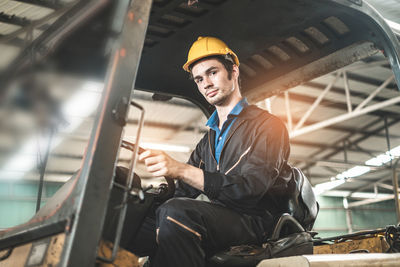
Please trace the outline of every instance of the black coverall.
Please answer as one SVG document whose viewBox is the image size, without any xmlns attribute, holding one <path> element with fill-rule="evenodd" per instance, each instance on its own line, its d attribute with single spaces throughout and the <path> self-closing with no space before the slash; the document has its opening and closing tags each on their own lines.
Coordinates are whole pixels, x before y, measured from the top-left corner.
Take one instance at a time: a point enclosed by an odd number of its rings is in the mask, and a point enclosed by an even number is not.
<svg viewBox="0 0 400 267">
<path fill-rule="evenodd" d="M 238 116 L 231 128 L 221 153 L 218 165 L 214 157 L 214 148 L 215 132 L 211 130 L 204 136 L 191 155 L 188 163 L 204 170 L 204 193 L 179 180 L 174 197 L 157 208 L 154 216 L 147 217 L 138 234 L 130 245 L 130 249 L 140 256 L 150 255 L 152 259 L 152 266 L 180 266 L 185 267 L 206 266 L 206 259 L 217 252 L 235 245 L 252 244 L 261 244 L 271 232 L 273 225 L 282 212 L 276 192 L 284 193 L 291 176 L 291 168 L 287 163 L 290 150 L 287 131 L 283 123 L 277 118 L 269 113 L 254 106 L 247 106 Z M 211 202 L 207 202 L 193 199 L 201 193 L 207 195 Z"/>
</svg>

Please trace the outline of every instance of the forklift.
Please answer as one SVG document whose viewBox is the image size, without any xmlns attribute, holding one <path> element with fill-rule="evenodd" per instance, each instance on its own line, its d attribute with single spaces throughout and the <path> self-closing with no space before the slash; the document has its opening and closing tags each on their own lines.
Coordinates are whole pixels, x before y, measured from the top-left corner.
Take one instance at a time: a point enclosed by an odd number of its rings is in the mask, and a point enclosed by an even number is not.
<svg viewBox="0 0 400 267">
<path fill-rule="evenodd" d="M 388 58 L 397 83 L 400 84 L 400 46 L 399 39 L 382 17 L 366 0 L 285 0 L 275 1 L 253 0 L 200 0 L 196 1 L 176 0 L 79 0 L 25 49 L 0 76 L 1 88 L 6 88 L 10 81 L 29 67 L 34 54 L 35 62 L 41 62 L 46 58 L 52 58 L 60 71 L 104 79 L 104 89 L 81 167 L 28 222 L 0 232 L 0 266 L 139 266 L 137 257 L 119 245 L 123 239 L 123 229 L 127 219 L 140 226 L 140 216 L 135 219 L 127 218 L 128 202 L 137 204 L 140 209 L 146 209 L 154 201 L 162 202 L 173 194 L 174 183 L 170 180 L 155 191 L 136 187 L 135 169 L 139 147 L 122 139 L 129 109 L 137 109 L 141 113 L 135 143 L 139 145 L 145 109 L 132 98 L 133 90 L 141 90 L 153 93 L 153 99 L 168 101 L 174 96 L 193 102 L 208 118 L 213 110 L 180 68 L 191 43 L 199 36 L 215 36 L 228 41 L 241 60 L 242 94 L 254 103 L 285 91 L 295 86 L 336 70 L 380 52 Z M 400 261 L 400 253 L 386 254 L 382 252 L 398 252 L 399 227 L 325 239 L 313 238 L 314 254 L 321 254 L 269 259 L 258 258 L 252 266 L 316 266 L 330 262 L 330 267 L 348 263 L 359 267 L 372 262 L 394 266 Z M 132 155 L 128 169 L 123 170 L 125 179 L 119 179 L 121 170 L 116 166 L 120 149 L 131 149 Z M 107 222 L 114 187 L 119 187 L 118 210 L 113 224 Z M 251 250 L 243 254 L 236 254 L 221 266 L 231 266 L 255 251 Z M 355 254 L 350 252 L 367 250 L 378 254 Z M 285 220 L 295 226 L 296 222 L 289 214 Z M 269 245 L 273 245 L 281 237 L 277 236 Z M 106 238 L 108 232 L 114 233 Z"/>
</svg>

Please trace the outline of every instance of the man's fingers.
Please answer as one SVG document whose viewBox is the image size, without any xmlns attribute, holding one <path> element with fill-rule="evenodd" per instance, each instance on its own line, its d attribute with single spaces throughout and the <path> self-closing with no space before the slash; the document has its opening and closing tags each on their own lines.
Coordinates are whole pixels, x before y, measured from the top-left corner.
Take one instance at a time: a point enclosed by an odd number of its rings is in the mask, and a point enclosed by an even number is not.
<svg viewBox="0 0 400 267">
<path fill-rule="evenodd" d="M 154 165 L 150 166 L 147 167 L 147 171 L 149 171 L 152 175 L 154 177 L 167 176 L 168 172 L 168 170 L 165 165 L 165 162 L 161 162 Z"/>
<path fill-rule="evenodd" d="M 168 176 L 170 164 L 174 162 L 168 155 L 160 151 L 152 150 L 147 150 L 140 154 L 139 155 L 139 160 L 143 162 L 145 164 L 147 171 L 151 173 L 154 177 L 167 176 Z"/>
<path fill-rule="evenodd" d="M 159 162 L 159 163 L 149 166 L 147 166 L 147 170 L 152 173 L 160 170 L 164 168 L 165 168 L 165 163 L 163 162 Z"/>
<path fill-rule="evenodd" d="M 137 158 L 141 161 L 145 159 L 151 155 L 152 151 L 150 150 L 145 150 L 145 151 L 139 154 L 139 158 Z"/>
<path fill-rule="evenodd" d="M 145 151 L 139 154 L 139 160 L 143 161 L 144 160 L 147 158 L 157 156 L 161 154 L 159 151 L 155 150 L 145 150 Z"/>
<path fill-rule="evenodd" d="M 162 155 L 158 155 L 154 156 L 152 155 L 148 157 L 144 160 L 144 162 L 146 166 L 150 166 L 158 163 L 161 162 L 165 161 L 164 157 Z"/>
<path fill-rule="evenodd" d="M 152 173 L 153 176 L 155 177 L 168 176 L 166 171 L 164 167 L 163 169 L 160 170 Z"/>
</svg>

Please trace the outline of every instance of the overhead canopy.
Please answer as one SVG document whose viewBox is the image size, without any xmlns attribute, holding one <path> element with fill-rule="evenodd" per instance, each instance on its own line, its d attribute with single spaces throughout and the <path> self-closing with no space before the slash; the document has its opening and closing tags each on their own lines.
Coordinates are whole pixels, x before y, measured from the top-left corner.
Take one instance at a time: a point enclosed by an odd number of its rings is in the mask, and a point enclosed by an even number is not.
<svg viewBox="0 0 400 267">
<path fill-rule="evenodd" d="M 182 97 L 190 100 L 200 106 L 204 112 L 209 114 L 211 108 L 198 92 L 193 82 L 188 79 L 188 74 L 181 69 L 190 46 L 199 36 L 215 36 L 221 38 L 236 52 L 241 62 L 242 92 L 252 101 L 257 101 L 337 69 L 373 54 L 381 49 L 389 58 L 397 79 L 400 79 L 399 59 L 400 51 L 398 41 L 384 21 L 367 3 L 360 0 L 284 0 L 277 1 L 251 0 L 230 1 L 226 0 L 199 0 L 197 4 L 189 6 L 186 0 L 154 0 L 137 78 L 135 88 L 156 93 Z M 105 4 L 96 6 L 96 14 L 85 24 L 78 24 L 78 30 L 71 36 L 56 39 L 61 41 L 53 60 L 52 66 L 58 66 L 61 70 L 91 76 L 104 77 L 111 49 L 109 45 L 118 35 L 123 26 L 115 23 L 118 17 L 125 16 L 121 12 L 121 5 L 127 5 L 124 1 L 104 1 Z M 66 14 L 66 19 L 79 14 L 83 8 L 78 8 L 71 14 Z M 50 36 L 61 32 L 50 28 Z M 14 67 L 23 65 L 20 60 L 13 65 Z M 42 48 L 36 44 L 29 49 Z M 29 58 L 31 53 L 26 53 L 25 58 Z M 52 42 L 48 41 L 52 50 Z M 62 25 L 63 19 L 57 24 Z M 70 33 L 69 29 L 64 31 Z"/>
<path fill-rule="evenodd" d="M 145 90 L 182 96 L 191 99 L 205 107 L 207 106 L 198 93 L 193 82 L 189 80 L 182 67 L 191 44 L 200 36 L 217 36 L 226 42 L 237 54 L 241 62 L 242 92 L 252 100 L 260 100 L 271 95 L 332 71 L 375 53 L 379 49 L 386 49 L 385 37 L 380 28 L 369 16 L 340 2 L 348 4 L 349 1 L 284 0 L 278 1 L 250 0 L 248 1 L 200 0 L 198 5 L 188 6 L 186 1 L 178 0 L 174 1 L 161 0 L 154 1 L 136 86 Z M 354 6 L 360 10 L 368 8 L 365 3 L 362 7 Z"/>
</svg>

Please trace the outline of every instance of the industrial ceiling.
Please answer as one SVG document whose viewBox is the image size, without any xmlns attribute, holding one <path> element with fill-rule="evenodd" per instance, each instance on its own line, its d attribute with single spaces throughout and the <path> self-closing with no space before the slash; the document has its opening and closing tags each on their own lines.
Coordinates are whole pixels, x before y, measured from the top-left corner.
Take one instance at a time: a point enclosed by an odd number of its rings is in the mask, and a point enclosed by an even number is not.
<svg viewBox="0 0 400 267">
<path fill-rule="evenodd" d="M 324 195 L 339 195 L 348 196 L 360 192 L 373 194 L 382 193 L 382 198 L 387 197 L 392 193 L 391 183 L 392 163 L 390 156 L 400 157 L 400 149 L 392 150 L 400 146 L 400 94 L 388 61 L 381 51 L 341 69 L 301 84 L 289 90 L 262 100 L 249 96 L 252 102 L 270 111 L 285 121 L 291 135 L 291 164 L 302 168 L 313 185 L 334 181 L 341 181 L 332 187 L 321 191 Z M 38 166 L 43 162 L 50 139 L 51 147 L 46 169 L 45 182 L 65 182 L 79 169 L 103 87 L 103 82 L 100 78 L 84 79 L 77 73 L 61 74 L 56 69 L 43 68 L 36 71 L 34 77 L 45 86 L 33 89 L 37 93 L 30 95 L 24 89 L 24 75 L 9 86 L 16 89 L 1 95 L 6 104 L 0 107 L 0 180 L 8 181 L 23 180 L 37 181 L 39 177 Z M 180 161 L 186 161 L 197 142 L 207 130 L 205 126 L 206 116 L 198 106 L 184 99 L 161 97 L 150 92 L 141 91 L 148 83 L 139 79 L 138 88 L 134 92 L 133 100 L 144 106 L 146 113 L 141 142 L 144 147 L 167 145 L 163 149 Z M 1 0 L 0 5 L 0 69 L 4 70 L 35 40 L 44 32 L 50 29 L 55 21 L 76 5 L 77 1 L 62 1 L 28 0 L 11 1 Z M 391 22 L 398 23 L 398 1 L 376 1 L 371 1 Z M 124 135 L 126 140 L 134 141 L 139 114 L 132 108 Z M 159 24 L 148 28 L 150 33 L 144 48 L 150 49 L 164 39 Z M 244 50 L 243 54 L 249 56 L 240 69 L 248 84 L 253 74 L 251 66 L 258 59 Z M 159 182 L 151 178 L 140 164 L 137 173 L 149 183 Z M 119 163 L 125 165 L 129 162 L 130 152 L 121 149 Z M 41 104 L 33 109 L 26 101 L 26 95 L 36 97 Z M 176 83 L 190 84 L 183 72 Z M 184 51 L 180 51 L 178 56 L 171 52 L 179 62 L 184 62 Z M 279 50 L 272 47 L 268 53 L 284 56 Z M 188 8 L 182 5 L 183 10 L 202 13 L 200 9 Z M 157 79 L 142 77 L 152 83 L 159 85 Z M 150 36 L 158 40 L 152 45 Z M 165 18 L 171 22 L 175 19 Z"/>
</svg>

